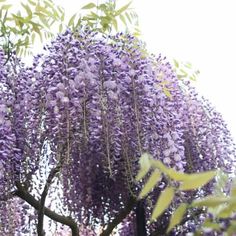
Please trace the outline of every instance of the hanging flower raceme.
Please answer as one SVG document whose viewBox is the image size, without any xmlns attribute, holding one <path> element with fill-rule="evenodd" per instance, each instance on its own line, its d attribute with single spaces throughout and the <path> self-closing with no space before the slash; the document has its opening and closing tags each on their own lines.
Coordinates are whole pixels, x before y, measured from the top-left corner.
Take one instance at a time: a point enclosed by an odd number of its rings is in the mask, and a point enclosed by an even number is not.
<svg viewBox="0 0 236 236">
<path fill-rule="evenodd" d="M 129 196 L 130 192 L 135 192 L 133 179 L 136 173 L 137 163 L 142 152 L 150 152 L 154 157 L 179 170 L 190 171 L 206 170 L 231 163 L 232 143 L 220 117 L 216 115 L 206 102 L 199 99 L 193 89 L 185 85 L 184 92 L 169 63 L 162 58 L 145 57 L 140 49 L 142 45 L 133 37 L 120 34 L 116 36 L 104 39 L 90 32 L 82 32 L 75 36 L 68 32 L 58 37 L 48 48 L 49 54 L 43 57 L 42 70 L 39 78 L 43 83 L 45 98 L 45 127 L 51 147 L 54 153 L 60 153 L 66 157 L 66 163 L 63 170 L 64 199 L 70 210 L 76 214 L 79 220 L 90 221 L 92 214 L 93 219 L 113 216 L 122 206 Z M 170 90 L 171 96 L 167 96 L 162 89 Z M 202 132 L 207 132 L 208 140 Z M 211 125 L 213 119 L 218 120 Z M 221 139 L 223 132 L 225 139 Z M 214 129 L 218 130 L 217 134 Z"/>
<path fill-rule="evenodd" d="M 114 217 L 129 199 L 130 195 L 137 194 L 139 188 L 133 179 L 137 173 L 139 158 L 143 152 L 148 152 L 167 165 L 182 171 L 190 172 L 206 170 L 219 167 L 229 170 L 229 166 L 233 164 L 234 149 L 230 135 L 220 115 L 214 111 L 207 101 L 199 98 L 194 89 L 187 84 L 180 83 L 170 65 L 165 58 L 145 55 L 142 50 L 143 46 L 137 39 L 129 35 L 120 34 L 105 38 L 93 32 L 85 31 L 74 33 L 68 31 L 61 35 L 46 48 L 47 53 L 36 58 L 31 68 L 21 68 L 10 78 L 2 69 L 1 74 L 0 123 L 0 143 L 1 147 L 0 168 L 14 168 L 15 178 L 25 181 L 32 187 L 31 179 L 38 169 L 43 168 L 42 161 L 47 157 L 49 165 L 55 165 L 58 161 L 63 160 L 61 171 L 61 181 L 63 188 L 63 198 L 65 209 L 71 211 L 78 221 L 87 224 L 104 224 Z M 8 177 L 0 175 L 1 187 Z M 18 164 L 9 165 L 8 161 Z M 127 229 L 130 224 L 126 221 Z"/>
</svg>

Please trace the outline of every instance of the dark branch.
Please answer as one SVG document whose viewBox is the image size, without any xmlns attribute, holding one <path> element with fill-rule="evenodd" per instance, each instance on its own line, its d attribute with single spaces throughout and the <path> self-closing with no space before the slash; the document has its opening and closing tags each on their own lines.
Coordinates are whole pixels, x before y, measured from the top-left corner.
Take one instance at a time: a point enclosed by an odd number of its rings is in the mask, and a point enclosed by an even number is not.
<svg viewBox="0 0 236 236">
<path fill-rule="evenodd" d="M 48 208 L 45 207 L 44 210 L 44 214 L 51 219 L 62 224 L 66 225 L 70 227 L 72 232 L 72 236 L 79 236 L 79 232 L 78 227 L 75 221 L 70 217 L 63 216 L 56 213 Z M 31 194 L 27 192 L 23 186 L 19 183 L 17 181 L 16 185 L 17 189 L 15 193 L 15 195 L 26 201 L 29 204 L 37 210 L 39 210 L 40 206 L 40 202 L 34 198 Z"/>
<path fill-rule="evenodd" d="M 46 199 L 50 185 L 51 185 L 56 174 L 60 172 L 61 166 L 62 166 L 63 158 L 61 160 L 56 167 L 51 170 L 46 182 L 44 189 L 41 196 L 39 209 L 38 212 L 38 223 L 37 228 L 38 236 L 44 236 L 43 227 L 44 216 L 45 204 Z"/>
<path fill-rule="evenodd" d="M 131 211 L 134 207 L 137 202 L 136 198 L 131 196 L 127 204 L 126 205 L 117 215 L 108 225 L 104 231 L 99 235 L 102 236 L 109 236 L 112 232 L 113 230 L 118 224 L 122 222 Z"/>
<path fill-rule="evenodd" d="M 136 232 L 137 230 L 136 235 L 139 236 L 147 236 L 146 225 L 146 218 L 145 213 L 144 200 L 141 200 L 137 202 L 136 211 L 135 209 L 136 217 Z"/>
</svg>

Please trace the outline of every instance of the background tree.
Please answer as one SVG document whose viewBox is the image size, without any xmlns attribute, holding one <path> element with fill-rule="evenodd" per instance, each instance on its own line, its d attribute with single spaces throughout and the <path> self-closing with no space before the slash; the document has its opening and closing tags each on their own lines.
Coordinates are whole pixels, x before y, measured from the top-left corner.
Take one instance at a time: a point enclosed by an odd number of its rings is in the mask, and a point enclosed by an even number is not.
<svg viewBox="0 0 236 236">
<path fill-rule="evenodd" d="M 235 152 L 231 137 L 221 117 L 205 99 L 201 99 L 189 83 L 178 79 L 170 64 L 161 55 L 157 58 L 143 53 L 144 46 L 136 37 L 122 33 L 114 35 L 105 33 L 111 31 L 111 27 L 99 28 L 98 30 L 83 28 L 73 31 L 67 30 L 48 45 L 44 54 L 36 56 L 31 67 L 25 67 L 14 55 L 6 64 L 6 56 L 1 53 L 0 102 L 0 169 L 1 207 L 0 230 L 5 234 L 13 235 L 17 232 L 22 235 L 28 235 L 30 230 L 35 234 L 44 235 L 43 228 L 44 214 L 54 221 L 69 226 L 73 235 L 86 235 L 86 228 L 91 228 L 98 235 L 98 229 L 102 229 L 101 235 L 110 235 L 115 227 L 121 223 L 119 231 L 120 235 L 164 235 L 169 224 L 174 207 L 180 200 L 189 201 L 212 192 L 211 182 L 204 188 L 186 193 L 180 192 L 174 201 L 153 224 L 149 219 L 157 197 L 170 185 L 166 176 L 162 175 L 153 195 L 141 200 L 137 198 L 143 185 L 134 181 L 139 169 L 138 162 L 143 153 L 150 152 L 154 159 L 162 161 L 166 166 L 190 173 L 220 168 L 231 172 L 234 162 Z M 202 211 L 186 219 L 181 226 L 175 229 L 170 234 L 182 234 L 193 231 L 199 221 Z M 18 217 L 9 217 L 17 206 L 21 206 Z M 53 201 L 55 193 L 62 194 L 60 203 Z M 108 1 L 107 12 L 117 17 L 109 8 L 112 3 Z M 128 8 L 127 5 L 118 10 L 120 14 Z M 95 4 L 88 4 L 85 8 L 96 8 Z M 91 23 L 94 28 L 93 20 L 88 19 Z M 146 224 L 151 224 L 147 229 Z"/>
</svg>

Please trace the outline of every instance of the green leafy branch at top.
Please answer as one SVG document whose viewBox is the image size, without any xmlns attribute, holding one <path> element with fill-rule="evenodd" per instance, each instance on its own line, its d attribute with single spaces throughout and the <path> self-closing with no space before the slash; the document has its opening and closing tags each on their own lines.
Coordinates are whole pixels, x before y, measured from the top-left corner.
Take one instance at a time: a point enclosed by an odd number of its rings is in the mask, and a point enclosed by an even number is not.
<svg viewBox="0 0 236 236">
<path fill-rule="evenodd" d="M 54 4 L 52 0 L 45 0 L 39 1 L 33 0 L 29 0 L 26 2 L 21 2 L 19 7 L 16 11 L 13 5 L 7 3 L 7 1 L 2 0 L 0 3 L 0 23 L 1 21 L 0 29 L 1 35 L 0 42 L 2 47 L 8 55 L 14 51 L 16 51 L 20 56 L 30 54 L 31 51 L 29 50 L 34 43 L 37 37 L 42 41 L 53 36 L 52 27 L 57 24 L 61 24 L 64 20 L 65 13 L 63 8 Z"/>
<path fill-rule="evenodd" d="M 131 2 L 121 7 L 117 8 L 116 1 L 107 1 L 98 5 L 92 2 L 87 4 L 80 9 L 80 11 L 74 14 L 67 22 L 65 18 L 65 10 L 61 7 L 57 5 L 51 0 L 28 0 L 20 3 L 19 7 L 16 11 L 13 5 L 9 4 L 7 0 L 0 0 L 0 45 L 6 53 L 9 59 L 14 51 L 20 56 L 25 56 L 31 54 L 32 50 L 31 50 L 37 38 L 42 42 L 52 37 L 58 33 L 63 32 L 66 28 L 70 28 L 75 31 L 81 27 L 85 26 L 105 34 L 118 31 L 121 22 L 128 30 L 128 26 L 134 26 L 134 30 L 132 33 L 139 35 L 137 15 L 130 7 Z"/>
<path fill-rule="evenodd" d="M 131 7 L 131 1 L 121 7 L 117 7 L 117 1 L 110 1 L 112 0 L 99 4 L 91 2 L 82 7 L 80 15 L 77 13 L 72 16 L 69 21 L 68 26 L 73 29 L 77 29 L 79 25 L 85 25 L 102 33 L 108 34 L 113 31 L 117 32 L 120 28 L 119 26 L 123 25 L 127 30 L 129 29 L 133 35 L 138 36 L 140 33 L 138 25 L 138 17 L 135 11 Z M 78 20 L 74 19 L 78 18 Z"/>
</svg>

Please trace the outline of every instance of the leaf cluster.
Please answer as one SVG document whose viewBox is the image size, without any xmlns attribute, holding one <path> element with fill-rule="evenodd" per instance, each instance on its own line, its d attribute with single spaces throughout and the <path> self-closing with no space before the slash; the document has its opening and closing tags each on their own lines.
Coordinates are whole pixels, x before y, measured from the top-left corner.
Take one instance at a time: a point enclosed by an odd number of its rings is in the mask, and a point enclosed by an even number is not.
<svg viewBox="0 0 236 236">
<path fill-rule="evenodd" d="M 25 56 L 31 53 L 30 49 L 34 43 L 37 37 L 42 41 L 46 39 L 53 37 L 52 28 L 56 23 L 62 25 L 63 20 L 64 22 L 65 13 L 63 8 L 54 4 L 52 0 L 46 0 L 40 1 L 32 0 L 28 0 L 25 3 L 21 2 L 19 7 L 16 11 L 13 5 L 7 3 L 7 0 L 1 0 L 0 5 L 0 29 L 1 37 L 0 39 L 1 47 L 9 54 L 14 51 L 21 56 Z"/>
<path fill-rule="evenodd" d="M 132 26 L 135 28 L 132 33 L 137 37 L 140 33 L 138 26 L 138 19 L 137 15 L 130 6 L 131 2 L 128 3 L 120 7 L 117 7 L 117 1 L 106 1 L 106 2 L 99 4 L 92 2 L 87 4 L 82 7 L 80 15 L 76 13 L 71 17 L 69 21 L 68 26 L 74 30 L 75 30 L 80 26 L 86 26 L 94 30 L 95 29 L 100 32 L 104 34 L 108 34 L 113 31 L 117 32 L 122 24 L 126 27 L 126 30 Z"/>
<path fill-rule="evenodd" d="M 191 80 L 192 81 L 196 81 L 197 77 L 200 73 L 200 71 L 194 68 L 190 62 L 181 62 L 175 59 L 173 61 L 173 65 L 178 78 L 181 80 L 187 79 L 187 78 Z"/>
<path fill-rule="evenodd" d="M 163 176 L 169 181 L 165 189 L 161 191 L 160 195 L 152 212 L 151 221 L 158 219 L 164 211 L 165 212 L 174 201 L 175 197 L 181 193 L 179 192 L 196 190 L 202 187 L 215 178 L 216 181 L 213 193 L 203 197 L 193 200 L 191 203 L 187 202 L 181 202 L 172 213 L 167 231 L 168 233 L 181 223 L 189 210 L 198 208 L 204 210 L 206 216 L 204 221 L 193 235 L 203 235 L 207 232 L 212 232 L 227 236 L 233 236 L 236 230 L 236 222 L 235 218 L 236 214 L 236 180 L 232 181 L 231 177 L 221 171 L 209 171 L 198 173 L 187 174 L 165 166 L 161 161 L 153 159 L 149 154 L 145 153 L 140 157 L 140 169 L 136 179 L 138 181 L 142 180 L 150 171 L 151 173 L 139 195 L 140 199 L 148 195 L 152 190 L 161 180 Z"/>
<path fill-rule="evenodd" d="M 134 27 L 134 33 L 137 37 L 139 33 L 138 26 L 137 14 L 130 8 L 131 2 L 121 7 L 117 8 L 116 1 L 108 1 L 104 3 L 98 4 L 91 2 L 82 7 L 80 12 L 75 13 L 67 22 L 65 16 L 65 11 L 62 7 L 57 5 L 51 0 L 44 0 L 40 1 L 34 0 L 27 0 L 27 2 L 21 2 L 20 7 L 16 10 L 13 5 L 9 4 L 7 0 L 0 0 L 0 47 L 2 47 L 8 56 L 8 60 L 14 51 L 20 56 L 26 56 L 32 54 L 32 47 L 37 39 L 37 38 L 42 42 L 53 37 L 55 34 L 63 32 L 67 27 L 75 31 L 82 27 L 89 27 L 90 29 L 98 31 L 104 34 L 109 34 L 113 31 L 118 31 L 121 23 L 127 28 L 133 25 Z"/>
<path fill-rule="evenodd" d="M 157 200 L 151 215 L 151 221 L 157 220 L 170 206 L 174 201 L 175 197 L 184 191 L 189 191 L 196 190 L 202 187 L 212 180 L 216 175 L 218 171 L 208 171 L 200 173 L 187 174 L 168 167 L 163 164 L 160 160 L 156 160 L 152 158 L 149 154 L 145 153 L 140 157 L 140 169 L 136 179 L 138 181 L 142 180 L 150 171 L 151 173 L 143 187 L 139 195 L 140 200 L 141 199 L 148 195 L 152 190 L 162 179 L 164 177 L 166 178 L 168 183 L 166 187 L 161 191 L 160 195 Z M 196 200 L 191 204 L 184 202 L 180 203 L 174 211 L 171 216 L 167 233 L 171 231 L 174 227 L 181 223 L 188 209 L 198 207 Z"/>
</svg>

